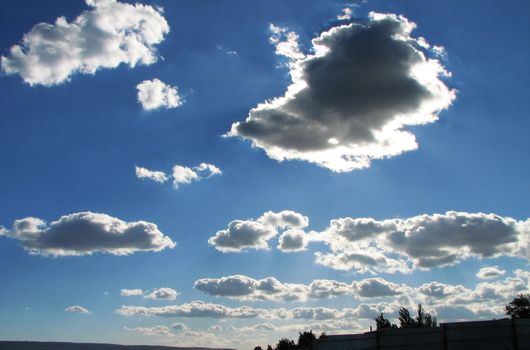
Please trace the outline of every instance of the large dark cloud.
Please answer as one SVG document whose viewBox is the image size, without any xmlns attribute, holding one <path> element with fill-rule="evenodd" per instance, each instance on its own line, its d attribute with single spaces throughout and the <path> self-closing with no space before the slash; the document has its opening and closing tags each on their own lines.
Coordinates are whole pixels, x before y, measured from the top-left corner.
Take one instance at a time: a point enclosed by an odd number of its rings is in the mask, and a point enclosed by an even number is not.
<svg viewBox="0 0 530 350">
<path fill-rule="evenodd" d="M 370 160 L 392 156 L 417 148 L 414 135 L 402 129 L 407 126 L 434 122 L 439 112 L 449 106 L 455 94 L 439 79 L 440 75 L 448 74 L 437 60 L 428 58 L 425 40 L 417 40 L 409 35 L 415 25 L 402 16 L 376 14 L 372 13 L 367 22 L 334 27 L 313 40 L 314 53 L 294 60 L 290 65 L 293 82 L 284 96 L 262 104 L 251 110 L 247 119 L 233 124 L 228 136 L 238 136 L 252 141 L 253 145 L 264 149 L 270 157 L 278 160 L 297 159 L 313 162 L 336 171 L 346 171 L 369 166 Z"/>
<path fill-rule="evenodd" d="M 176 244 L 167 236 L 160 232 L 155 224 L 143 221 L 131 222 L 126 222 L 105 214 L 89 212 L 81 212 L 63 216 L 58 220 L 47 224 L 41 219 L 30 217 L 14 221 L 12 230 L 6 230 L 0 234 L 20 240 L 24 248 L 32 254 L 55 256 L 72 256 L 89 255 L 95 253 L 106 253 L 116 255 L 126 255 L 142 251 L 158 251 L 168 248 L 173 248 Z"/>
</svg>

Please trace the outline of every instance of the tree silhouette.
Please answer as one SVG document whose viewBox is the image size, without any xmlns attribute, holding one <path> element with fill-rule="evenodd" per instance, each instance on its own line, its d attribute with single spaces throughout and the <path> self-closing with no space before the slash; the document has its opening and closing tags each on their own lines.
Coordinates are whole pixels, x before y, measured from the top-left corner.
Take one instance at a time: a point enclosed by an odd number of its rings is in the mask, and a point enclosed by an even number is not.
<svg viewBox="0 0 530 350">
<path fill-rule="evenodd" d="M 384 316 L 382 312 L 379 316 L 374 319 L 376 323 L 376 330 L 381 330 L 391 328 L 396 328 L 398 327 L 394 324 L 390 324 L 392 323 L 387 319 Z"/>
<path fill-rule="evenodd" d="M 506 314 L 510 316 L 513 319 L 526 319 L 530 318 L 530 293 L 526 294 L 520 294 L 516 297 L 508 304 L 505 307 Z"/>
<path fill-rule="evenodd" d="M 275 350 L 291 350 L 295 348 L 296 346 L 293 340 L 290 340 L 286 338 L 283 338 L 279 340 L 276 346 Z"/>
<path fill-rule="evenodd" d="M 327 334 L 324 332 L 322 332 L 319 337 L 319 339 L 322 339 L 327 338 Z"/>
<path fill-rule="evenodd" d="M 257 346 L 253 349 L 256 350 L 263 350 L 261 346 Z"/>
<path fill-rule="evenodd" d="M 316 337 L 311 330 L 310 332 L 305 331 L 302 333 L 299 332 L 298 345 L 299 348 L 307 349 L 311 350 L 313 346 L 313 344 L 316 339 Z"/>
<path fill-rule="evenodd" d="M 430 328 L 437 327 L 437 319 L 429 313 L 424 312 L 422 305 L 418 303 L 418 309 L 416 318 L 413 318 L 410 313 L 409 310 L 402 306 L 399 311 L 399 315 L 398 319 L 400 323 L 400 328 Z"/>
<path fill-rule="evenodd" d="M 270 344 L 268 345 L 267 346 L 267 350 L 273 350 L 272 346 Z"/>
</svg>

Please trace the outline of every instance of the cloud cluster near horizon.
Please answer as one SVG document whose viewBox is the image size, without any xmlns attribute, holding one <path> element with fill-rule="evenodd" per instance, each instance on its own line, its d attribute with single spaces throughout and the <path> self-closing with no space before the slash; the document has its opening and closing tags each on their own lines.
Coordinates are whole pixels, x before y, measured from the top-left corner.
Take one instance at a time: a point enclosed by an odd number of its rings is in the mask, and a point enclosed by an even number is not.
<svg viewBox="0 0 530 350">
<path fill-rule="evenodd" d="M 104 68 L 115 68 L 122 63 L 134 68 L 137 64 L 149 65 L 157 61 L 156 45 L 163 41 L 170 28 L 160 9 L 148 5 L 123 3 L 115 0 L 86 0 L 86 4 L 92 8 L 84 11 L 70 23 L 65 17 L 59 17 L 53 24 L 39 23 L 24 35 L 22 42 L 11 47 L 8 56 L 1 56 L 1 67 L 3 72 L 9 75 L 19 74 L 26 84 L 50 86 L 66 82 L 75 74 L 93 74 L 98 70 Z"/>
<path fill-rule="evenodd" d="M 216 175 L 222 175 L 222 171 L 215 165 L 207 163 L 201 163 L 195 167 L 189 167 L 177 164 L 173 167 L 171 176 L 162 171 L 154 171 L 142 167 L 136 166 L 135 171 L 137 178 L 142 179 L 149 179 L 156 182 L 164 183 L 171 178 L 175 189 L 179 188 L 182 185 L 209 178 Z"/>
<path fill-rule="evenodd" d="M 292 81 L 284 96 L 259 104 L 251 110 L 245 121 L 234 123 L 226 135 L 250 140 L 253 146 L 263 149 L 269 157 L 280 161 L 297 159 L 314 163 L 337 172 L 345 172 L 369 166 L 372 160 L 395 156 L 418 147 L 414 134 L 404 129 L 408 126 L 421 125 L 435 122 L 440 112 L 450 106 L 455 97 L 455 91 L 448 88 L 439 78 L 450 75 L 438 60 L 429 57 L 429 45 L 425 39 L 411 37 L 415 24 L 404 17 L 391 14 L 370 13 L 367 23 L 353 23 L 332 28 L 312 40 L 312 53 L 307 55 L 300 52 L 297 34 L 284 28 L 271 25 L 271 41 L 276 47 L 276 53 L 291 60 L 288 65 Z"/>
<path fill-rule="evenodd" d="M 113 255 L 129 255 L 133 253 L 150 251 L 157 252 L 167 248 L 172 249 L 177 245 L 167 236 L 160 232 L 155 224 L 143 221 L 127 222 L 110 216 L 106 214 L 89 212 L 79 212 L 63 216 L 59 219 L 48 224 L 40 218 L 31 217 L 15 220 L 11 229 L 0 230 L 0 235 L 20 240 L 24 249 L 31 254 L 49 256 L 76 256 L 91 255 L 95 253 L 105 253 Z"/>
</svg>

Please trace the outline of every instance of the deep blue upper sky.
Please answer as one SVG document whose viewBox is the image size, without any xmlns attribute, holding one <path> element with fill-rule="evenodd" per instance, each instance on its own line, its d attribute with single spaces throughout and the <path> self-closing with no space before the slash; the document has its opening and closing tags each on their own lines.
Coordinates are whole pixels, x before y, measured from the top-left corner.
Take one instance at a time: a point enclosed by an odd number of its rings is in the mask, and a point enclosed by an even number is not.
<svg viewBox="0 0 530 350">
<path fill-rule="evenodd" d="M 20 240 L 0 236 L 0 339 L 23 339 L 185 344 L 193 341 L 183 335 L 148 335 L 123 328 L 167 326 L 179 321 L 198 332 L 218 323 L 224 329 L 217 335 L 233 347 L 248 347 L 255 342 L 236 343 L 237 332 L 227 326 L 246 327 L 275 320 L 124 316 L 113 312 L 122 305 L 164 306 L 200 300 L 235 307 L 245 305 L 264 308 L 318 306 L 339 309 L 365 303 L 392 302 L 396 297 L 368 300 L 349 296 L 293 302 L 236 300 L 204 294 L 193 287 L 195 280 L 241 274 L 257 280 L 271 276 L 285 283 L 309 284 L 317 278 L 348 282 L 376 277 L 415 288 L 432 281 L 475 289 L 481 281 L 475 275 L 480 268 L 493 265 L 506 272 L 502 279 L 514 276 L 516 269 L 528 270 L 528 260 L 505 253 L 495 257 L 470 256 L 453 265 L 414 270 L 408 274 L 379 271 L 374 275 L 333 269 L 315 262 L 314 252 L 329 250 L 323 242 L 311 243 L 305 252 L 282 254 L 273 238 L 269 250 L 248 249 L 241 253 L 222 253 L 207 241 L 234 220 L 256 219 L 268 211 L 292 210 L 310 218 L 306 231 L 324 231 L 335 218 L 407 219 L 422 214 L 444 213 L 448 211 L 495 214 L 524 223 L 530 211 L 529 112 L 529 3 L 525 1 L 420 1 L 394 2 L 370 0 L 355 7 L 339 1 L 157 1 L 144 4 L 162 8 L 170 30 L 156 47 L 159 58 L 155 64 L 98 69 L 95 74 L 72 74 L 70 80 L 51 86 L 25 84 L 20 74 L 1 74 L 0 83 L 0 225 L 9 230 L 15 220 L 34 216 L 50 223 L 65 215 L 88 211 L 105 214 L 127 222 L 144 221 L 156 224 L 159 230 L 177 244 L 175 248 L 120 256 L 102 253 L 80 256 L 54 257 L 28 254 Z M 430 44 L 443 46 L 447 56 L 440 62 L 452 75 L 441 80 L 457 94 L 452 106 L 440 112 L 438 122 L 405 128 L 414 134 L 419 148 L 391 158 L 372 160 L 371 167 L 340 173 L 302 160 L 275 161 L 247 140 L 222 137 L 235 122 L 244 120 L 257 104 L 282 95 L 291 82 L 285 58 L 275 54 L 275 46 L 269 42 L 269 23 L 297 32 L 301 51 L 310 53 L 311 39 L 340 24 L 354 22 L 367 23 L 369 11 L 401 14 L 418 25 L 411 36 L 425 38 Z M 0 49 L 3 57 L 39 22 L 52 23 L 61 15 L 69 22 L 90 8 L 82 1 L 21 1 L 0 4 Z M 171 173 L 174 164 L 194 168 L 201 163 L 215 164 L 223 173 L 174 188 L 171 183 L 161 184 L 135 176 L 135 166 Z M 145 111 L 137 100 L 137 84 L 156 78 L 177 88 L 184 103 L 176 108 Z M 120 296 L 121 288 L 151 290 L 165 286 L 181 292 L 173 302 Z M 281 330 L 279 320 L 276 331 L 253 337 L 271 343 L 283 334 L 293 337 L 297 333 Z M 352 19 L 340 22 L 335 18 L 348 6 L 354 10 Z M 90 314 L 64 312 L 71 305 L 82 305 Z M 504 304 L 506 299 L 476 299 L 474 303 Z M 372 320 L 357 319 L 362 331 Z M 519 230 L 523 243 L 530 232 Z M 290 323 L 312 323 L 299 318 Z M 500 316 L 493 311 L 483 317 Z"/>
</svg>

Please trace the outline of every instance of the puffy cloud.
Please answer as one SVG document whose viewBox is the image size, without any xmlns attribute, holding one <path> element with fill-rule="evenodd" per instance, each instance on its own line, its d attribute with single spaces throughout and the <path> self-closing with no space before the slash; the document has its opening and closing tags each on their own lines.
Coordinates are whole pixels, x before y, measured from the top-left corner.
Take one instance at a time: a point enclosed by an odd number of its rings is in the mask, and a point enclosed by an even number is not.
<svg viewBox="0 0 530 350">
<path fill-rule="evenodd" d="M 404 285 L 400 285 L 385 280 L 381 278 L 370 278 L 360 281 L 355 281 L 352 283 L 352 287 L 355 293 L 361 297 L 366 298 L 382 297 L 393 296 L 406 293 L 411 291 L 411 289 Z"/>
<path fill-rule="evenodd" d="M 306 249 L 308 242 L 307 234 L 302 230 L 296 229 L 292 229 L 284 232 L 279 238 L 279 243 L 277 248 L 284 252 L 295 252 L 307 250 Z"/>
<path fill-rule="evenodd" d="M 461 285 L 454 285 L 446 284 L 434 281 L 434 282 L 425 283 L 416 289 L 417 292 L 428 297 L 440 300 L 444 298 L 470 293 L 472 291 L 467 288 Z"/>
<path fill-rule="evenodd" d="M 135 171 L 137 178 L 144 179 L 144 178 L 152 180 L 156 182 L 163 183 L 167 181 L 168 177 L 164 172 L 160 171 L 154 171 L 141 167 L 136 166 Z"/>
<path fill-rule="evenodd" d="M 371 160 L 396 156 L 404 152 L 417 149 L 416 137 L 405 127 L 432 123 L 436 121 L 440 112 L 450 106 L 455 97 L 455 91 L 449 89 L 439 78 L 449 75 L 439 61 L 428 57 L 429 52 L 421 44 L 425 41 L 410 36 L 416 25 L 403 17 L 391 14 L 371 13 L 367 21 L 334 27 L 312 40 L 313 53 L 305 55 L 299 51 L 295 35 L 286 32 L 285 28 L 271 27 L 272 32 L 287 39 L 276 38 L 271 40 L 276 46 L 276 52 L 293 60 L 289 65 L 292 82 L 284 96 L 259 104 L 251 110 L 245 121 L 234 123 L 226 135 L 250 140 L 253 146 L 262 148 L 268 156 L 279 161 L 296 159 L 311 162 L 340 173 L 370 166 Z"/>
<path fill-rule="evenodd" d="M 222 171 L 215 165 L 207 163 L 201 163 L 197 166 L 192 168 L 180 165 L 175 165 L 172 170 L 172 175 L 169 175 L 162 171 L 155 171 L 136 166 L 136 174 L 137 178 L 147 178 L 156 182 L 163 183 L 167 181 L 171 177 L 175 188 L 178 188 L 182 185 L 187 184 L 217 175 L 222 175 Z"/>
<path fill-rule="evenodd" d="M 309 288 L 309 296 L 312 298 L 326 298 L 348 294 L 352 293 L 351 287 L 347 284 L 342 282 L 331 280 L 319 279 L 314 281 L 310 283 Z"/>
<path fill-rule="evenodd" d="M 53 24 L 39 23 L 24 35 L 22 42 L 10 48 L 9 55 L 1 57 L 2 71 L 8 75 L 19 74 L 25 82 L 31 85 L 41 84 L 47 86 L 63 83 L 76 73 L 91 74 L 102 68 L 114 68 L 123 63 L 135 68 L 137 64 L 149 65 L 157 61 L 156 45 L 163 41 L 164 37 L 169 31 L 169 27 L 160 10 L 148 5 L 123 3 L 116 1 L 103 1 L 85 0 L 91 9 L 84 11 L 70 23 L 63 17 L 59 17 Z"/>
<path fill-rule="evenodd" d="M 309 319 L 322 320 L 333 319 L 342 317 L 342 313 L 338 310 L 329 308 L 321 307 L 298 307 L 289 311 L 294 319 Z"/>
<path fill-rule="evenodd" d="M 247 249 L 268 249 L 268 242 L 266 242 L 277 234 L 277 230 L 273 227 L 268 226 L 256 221 L 248 221 L 234 220 L 229 223 L 227 229 L 218 231 L 214 236 L 209 238 L 208 243 L 213 246 L 218 250 L 222 252 L 240 252 Z"/>
<path fill-rule="evenodd" d="M 74 305 L 66 308 L 65 309 L 66 312 L 79 313 L 86 314 L 90 313 L 90 311 L 83 307 L 78 305 Z"/>
<path fill-rule="evenodd" d="M 259 280 L 254 279 L 243 275 L 235 275 L 218 278 L 206 278 L 197 280 L 194 284 L 194 287 L 201 292 L 211 295 L 226 297 L 243 300 L 266 300 L 283 301 L 306 300 L 308 292 L 308 287 L 301 284 L 296 284 L 282 283 L 273 277 L 269 277 Z"/>
<path fill-rule="evenodd" d="M 269 315 L 269 311 L 262 309 L 257 309 L 245 306 L 235 308 L 229 307 L 219 304 L 207 303 L 200 301 L 194 301 L 189 303 L 159 307 L 129 306 L 125 305 L 120 307 L 116 311 L 119 315 L 130 316 L 136 315 L 149 316 L 176 317 L 201 318 L 199 317 L 214 318 L 251 318 L 262 317 Z"/>
<path fill-rule="evenodd" d="M 498 266 L 492 266 L 488 267 L 484 267 L 479 270 L 476 274 L 477 277 L 481 279 L 494 279 L 501 276 L 505 274 L 505 270 L 501 270 Z"/>
<path fill-rule="evenodd" d="M 278 235 L 278 229 L 302 228 L 308 226 L 308 218 L 298 213 L 289 210 L 285 210 L 280 212 L 274 212 L 268 211 L 256 220 L 235 220 L 230 222 L 227 229 L 218 231 L 215 235 L 208 240 L 208 243 L 221 252 L 240 252 L 249 249 L 269 249 L 268 240 Z"/>
<path fill-rule="evenodd" d="M 174 187 L 177 188 L 182 184 L 186 184 L 216 175 L 221 175 L 222 173 L 219 168 L 212 164 L 202 163 L 198 166 L 193 168 L 185 167 L 187 166 L 175 165 L 173 168 L 172 174 Z"/>
<path fill-rule="evenodd" d="M 60 219 L 47 224 L 41 219 L 30 217 L 15 221 L 11 230 L 6 231 L 1 235 L 20 240 L 24 248 L 32 254 L 51 256 L 73 256 L 90 255 L 94 253 L 105 253 L 115 255 L 127 255 L 142 251 L 160 251 L 167 248 L 173 248 L 177 245 L 167 236 L 160 232 L 155 224 L 143 221 L 131 222 L 126 222 L 105 214 L 89 212 L 81 212 L 62 216 Z"/>
<path fill-rule="evenodd" d="M 178 93 L 177 87 L 168 85 L 158 79 L 151 80 L 144 80 L 136 86 L 137 90 L 137 98 L 139 102 L 144 110 L 153 110 L 161 108 L 169 109 L 181 106 L 184 102 Z"/>
<path fill-rule="evenodd" d="M 131 296 L 142 296 L 144 295 L 144 291 L 141 289 L 121 289 L 120 294 L 122 296 L 128 297 Z"/>
<path fill-rule="evenodd" d="M 163 288 L 155 289 L 150 293 L 144 296 L 148 299 L 159 300 L 175 300 L 178 294 L 178 292 L 173 289 L 165 287 Z"/>
<path fill-rule="evenodd" d="M 260 280 L 243 275 L 233 275 L 219 278 L 205 278 L 197 280 L 194 285 L 195 289 L 207 294 L 241 300 L 266 300 L 279 302 L 292 301 L 304 301 L 308 299 L 315 299 L 330 298 L 345 295 L 351 295 L 361 299 L 388 297 L 412 293 L 413 289 L 404 284 L 399 285 L 381 278 L 370 278 L 354 281 L 350 284 L 333 280 L 321 279 L 313 280 L 309 285 L 282 282 L 273 277 L 268 277 Z"/>
<path fill-rule="evenodd" d="M 527 259 L 530 245 L 530 220 L 518 221 L 512 218 L 492 214 L 457 212 L 451 211 L 444 214 L 420 215 L 406 219 L 378 220 L 367 218 L 354 219 L 346 218 L 332 220 L 329 227 L 319 234 L 313 236 L 312 240 L 321 240 L 330 246 L 331 253 L 316 252 L 317 263 L 339 270 L 356 270 L 360 272 L 409 272 L 415 268 L 428 269 L 439 266 L 453 265 L 469 257 L 488 258 L 500 256 L 509 256 Z"/>
</svg>

